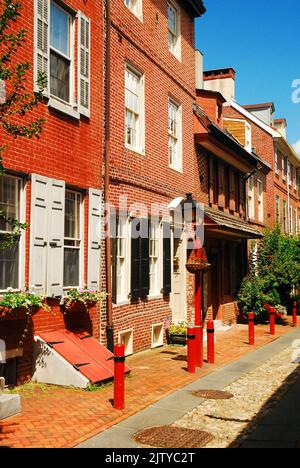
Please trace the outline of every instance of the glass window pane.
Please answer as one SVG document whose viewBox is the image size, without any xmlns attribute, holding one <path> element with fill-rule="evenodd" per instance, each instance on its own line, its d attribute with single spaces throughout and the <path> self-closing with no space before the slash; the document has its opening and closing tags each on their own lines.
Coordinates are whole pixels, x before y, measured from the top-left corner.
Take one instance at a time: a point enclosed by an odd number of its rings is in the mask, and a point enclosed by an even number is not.
<svg viewBox="0 0 300 468">
<path fill-rule="evenodd" d="M 79 216 L 80 202 L 78 197 L 76 193 L 66 191 L 65 208 L 65 238 L 78 239 L 79 237 Z"/>
<path fill-rule="evenodd" d="M 0 290 L 5 290 L 8 288 L 18 289 L 19 285 L 19 280 L 18 276 L 19 272 L 19 244 L 17 244 L 9 249 L 4 250 L 0 250 Z M 5 236 L 0 235 L 0 242 L 3 242 L 5 240 Z"/>
<path fill-rule="evenodd" d="M 19 181 L 12 177 L 1 176 L 0 179 L 0 209 L 4 214 L 6 218 L 17 219 L 19 218 Z M 0 220 L 0 231 L 11 231 L 10 227 L 4 220 Z"/>
<path fill-rule="evenodd" d="M 69 47 L 69 26 L 70 16 L 65 12 L 57 5 L 53 2 L 51 2 L 51 46 L 65 55 L 69 56 L 70 52 Z"/>
<path fill-rule="evenodd" d="M 68 248 L 65 247 L 64 254 L 64 287 L 78 287 L 80 282 L 79 277 L 80 254 L 80 249 Z"/>
<path fill-rule="evenodd" d="M 51 51 L 50 58 L 50 82 L 51 94 L 57 97 L 66 102 L 70 102 L 70 61 Z"/>
</svg>

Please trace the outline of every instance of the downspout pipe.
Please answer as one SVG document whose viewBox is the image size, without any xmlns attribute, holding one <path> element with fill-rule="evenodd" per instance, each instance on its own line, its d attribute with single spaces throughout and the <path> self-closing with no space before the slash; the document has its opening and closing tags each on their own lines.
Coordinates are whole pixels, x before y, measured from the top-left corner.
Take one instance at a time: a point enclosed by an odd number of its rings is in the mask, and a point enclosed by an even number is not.
<svg viewBox="0 0 300 468">
<path fill-rule="evenodd" d="M 111 106 L 110 94 L 111 84 L 111 9 L 110 0 L 106 0 L 106 46 L 105 69 L 105 169 L 104 192 L 104 198 L 106 209 L 106 273 L 106 277 L 107 299 L 106 303 L 107 309 L 107 320 L 106 333 L 108 349 L 113 353 L 114 345 L 114 332 L 112 306 L 112 285 L 111 262 L 111 250 L 110 227 L 110 160 L 111 144 L 110 121 L 111 116 L 110 112 Z"/>
</svg>

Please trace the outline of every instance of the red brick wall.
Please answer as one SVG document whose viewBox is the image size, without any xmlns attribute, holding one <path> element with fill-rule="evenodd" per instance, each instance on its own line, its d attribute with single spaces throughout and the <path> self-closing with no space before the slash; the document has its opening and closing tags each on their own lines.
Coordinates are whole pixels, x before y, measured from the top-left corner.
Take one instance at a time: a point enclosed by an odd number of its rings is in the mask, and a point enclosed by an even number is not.
<svg viewBox="0 0 300 468">
<path fill-rule="evenodd" d="M 111 150 L 112 158 L 111 169 L 111 200 L 118 207 L 119 195 L 128 196 L 128 204 L 142 202 L 149 210 L 152 203 L 169 204 L 171 200 L 194 190 L 194 168 L 193 115 L 192 108 L 195 97 L 194 21 L 184 9 L 184 2 L 180 2 L 181 9 L 182 61 L 178 61 L 168 50 L 167 19 L 167 0 L 143 0 L 143 22 L 134 16 L 124 4 L 123 0 L 112 1 L 112 75 L 111 98 L 113 104 L 111 116 L 112 142 Z M 134 352 L 150 347 L 151 342 L 151 325 L 163 322 L 172 315 L 169 298 L 160 297 L 132 304 L 117 306 L 112 310 L 116 340 L 120 331 L 134 328 Z M 144 156 L 125 149 L 124 116 L 124 76 L 126 63 L 129 63 L 143 73 L 145 78 L 145 107 L 146 151 Z M 168 102 L 170 96 L 182 105 L 183 123 L 183 173 L 179 173 L 169 168 L 168 139 Z M 103 313 L 101 325 L 104 332 L 105 318 Z"/>
<path fill-rule="evenodd" d="M 272 170 L 266 176 L 265 172 L 260 171 L 255 174 L 255 205 L 257 208 L 257 178 L 262 180 L 266 189 L 264 206 L 265 216 L 264 215 L 266 225 L 271 226 L 274 224 L 275 209 L 274 204 L 274 182 L 273 178 L 274 160 L 274 148 L 273 137 L 257 125 L 236 110 L 230 107 L 224 107 L 223 112 L 225 117 L 242 119 L 247 121 L 251 124 L 252 132 L 252 145 L 259 156 L 271 166 Z M 256 222 L 257 220 L 257 209 L 256 211 Z"/>
<path fill-rule="evenodd" d="M 32 119 L 43 118 L 45 122 L 42 137 L 38 140 L 34 139 L 30 140 L 22 138 L 15 140 L 6 135 L 0 130 L 0 142 L 9 145 L 9 149 L 4 153 L 4 164 L 8 171 L 29 175 L 35 173 L 52 178 L 64 180 L 69 187 L 81 189 L 96 188 L 100 189 L 102 185 L 102 163 L 103 73 L 103 1 L 66 0 L 66 4 L 75 10 L 80 10 L 91 19 L 91 115 L 90 119 L 83 117 L 78 121 L 48 108 L 46 104 L 42 104 L 29 115 Z M 60 307 L 56 304 L 51 307 L 51 312 L 40 311 L 33 316 L 30 329 L 24 342 L 24 357 L 19 360 L 18 376 L 22 381 L 30 377 L 32 356 L 33 336 L 38 332 L 57 329 L 73 325 L 68 322 Z M 33 92 L 34 28 L 34 9 L 32 0 L 24 0 L 22 4 L 21 17 L 18 21 L 16 27 L 26 28 L 28 32 L 25 45 L 18 51 L 17 60 L 23 62 L 28 61 L 32 66 L 27 75 L 27 92 Z M 99 338 L 100 322 L 100 310 L 97 306 L 91 310 L 90 316 L 86 315 L 84 322 L 79 316 L 77 322 L 77 329 L 82 324 L 92 330 L 95 336 Z M 87 279 L 88 200 L 86 196 L 84 201 L 85 217 L 85 282 Z M 30 229 L 26 230 L 26 264 L 25 281 L 28 286 L 29 272 L 29 259 Z M 31 185 L 29 180 L 26 185 L 26 221 L 30 225 L 30 203 Z M 0 323 L 1 329 L 1 335 L 5 333 L 7 322 L 2 319 Z M 19 336 L 17 331 L 15 337 L 15 342 L 19 343 Z"/>
</svg>

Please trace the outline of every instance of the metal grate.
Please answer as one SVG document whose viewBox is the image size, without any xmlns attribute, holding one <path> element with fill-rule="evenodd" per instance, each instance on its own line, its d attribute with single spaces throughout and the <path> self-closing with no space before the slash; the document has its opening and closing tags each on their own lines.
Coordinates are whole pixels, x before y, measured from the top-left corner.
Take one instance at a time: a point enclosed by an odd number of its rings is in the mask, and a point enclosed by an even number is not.
<svg viewBox="0 0 300 468">
<path fill-rule="evenodd" d="M 223 391 L 209 390 L 199 390 L 201 391 L 197 391 L 193 392 L 193 395 L 200 398 L 211 400 L 228 400 L 234 398 L 234 395 L 231 393 Z"/>
<path fill-rule="evenodd" d="M 211 434 L 201 431 L 183 428 L 168 426 L 156 427 L 148 428 L 138 433 L 133 437 L 135 441 L 143 445 L 158 448 L 201 448 L 206 446 L 209 442 L 213 440 L 213 436 Z"/>
</svg>

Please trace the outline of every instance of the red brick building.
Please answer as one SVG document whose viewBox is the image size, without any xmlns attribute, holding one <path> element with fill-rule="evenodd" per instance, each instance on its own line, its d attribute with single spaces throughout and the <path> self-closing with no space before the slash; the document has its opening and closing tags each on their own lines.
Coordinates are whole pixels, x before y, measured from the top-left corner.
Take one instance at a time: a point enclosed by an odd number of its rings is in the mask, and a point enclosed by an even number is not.
<svg viewBox="0 0 300 468">
<path fill-rule="evenodd" d="M 194 19 L 202 15 L 205 10 L 201 1 L 157 0 L 130 1 L 118 0 L 111 3 L 111 87 L 109 91 L 112 104 L 110 115 L 111 141 L 110 182 L 110 201 L 117 210 L 116 242 L 111 241 L 112 279 L 112 323 L 115 339 L 125 341 L 127 354 L 147 348 L 160 346 L 163 342 L 166 323 L 172 320 L 176 322 L 186 320 L 188 315 L 187 299 L 188 295 L 186 263 L 186 234 L 182 225 L 176 226 L 172 217 L 172 206 L 176 207 L 188 192 L 193 192 L 194 176 L 193 104 L 195 100 L 195 74 Z M 143 229 L 150 233 L 149 239 L 140 234 L 133 238 L 133 233 Z M 104 310 L 100 321 L 104 332 L 107 322 L 107 317 Z M 177 239 L 174 235 L 175 229 L 181 231 Z M 152 205 L 161 205 L 165 208 L 154 209 Z"/>
<path fill-rule="evenodd" d="M 298 234 L 299 226 L 299 158 L 286 139 L 286 128 L 287 124 L 285 119 L 275 119 L 275 108 L 274 103 L 267 103 L 242 106 L 235 101 L 235 71 L 231 69 L 224 69 L 204 72 L 204 89 L 223 91 L 227 101 L 224 105 L 224 114 L 223 123 L 225 128 L 243 145 L 250 150 L 252 150 L 264 160 L 271 171 L 260 170 L 255 172 L 249 180 L 247 189 L 248 205 L 248 217 L 250 222 L 261 228 L 267 226 L 272 227 L 279 223 L 284 233 Z"/>
<path fill-rule="evenodd" d="M 33 336 L 40 332 L 75 326 L 87 328 L 98 338 L 100 310 L 98 306 L 91 309 L 89 314 L 78 314 L 78 318 L 65 315 L 59 299 L 68 289 L 87 286 L 99 290 L 100 254 L 100 237 L 97 232 L 97 225 L 100 220 L 100 205 L 102 181 L 102 136 L 103 6 L 101 1 L 67 0 L 63 2 L 51 0 L 23 0 L 21 14 L 16 26 L 27 29 L 27 41 L 20 50 L 17 59 L 33 64 L 27 76 L 27 91 L 33 92 L 39 71 L 45 72 L 49 78 L 44 101 L 32 114 L 33 118 L 45 119 L 44 129 L 40 140 L 13 139 L 2 133 L 0 137 L 1 142 L 10 146 L 3 157 L 7 175 L 0 178 L 0 207 L 6 214 L 29 224 L 16 248 L 0 252 L 0 289 L 3 294 L 9 288 L 19 290 L 27 288 L 31 291 L 49 298 L 50 311 L 40 310 L 33 315 L 28 327 L 25 313 L 13 314 L 7 319 L 0 319 L 0 336 L 8 346 L 7 358 L 18 358 L 17 366 L 19 378 L 26 379 L 31 374 Z M 7 225 L 1 225 L 1 235 L 5 235 Z M 12 360 L 10 365 L 15 366 L 17 362 Z M 28 330 L 23 338 L 24 329 Z"/>
<path fill-rule="evenodd" d="M 235 322 L 239 313 L 236 301 L 236 296 L 242 281 L 248 270 L 247 239 L 260 239 L 262 235 L 257 225 L 249 221 L 247 214 L 247 202 L 246 189 L 249 178 L 260 168 L 268 174 L 270 168 L 253 152 L 246 149 L 242 144 L 223 128 L 224 117 L 223 113 L 224 97 L 218 92 L 206 90 L 197 90 L 197 105 L 195 109 L 195 139 L 198 167 L 195 193 L 197 198 L 205 205 L 205 236 L 204 245 L 208 261 L 212 266 L 203 276 L 203 307 L 204 317 L 224 323 L 231 323 Z"/>
</svg>

